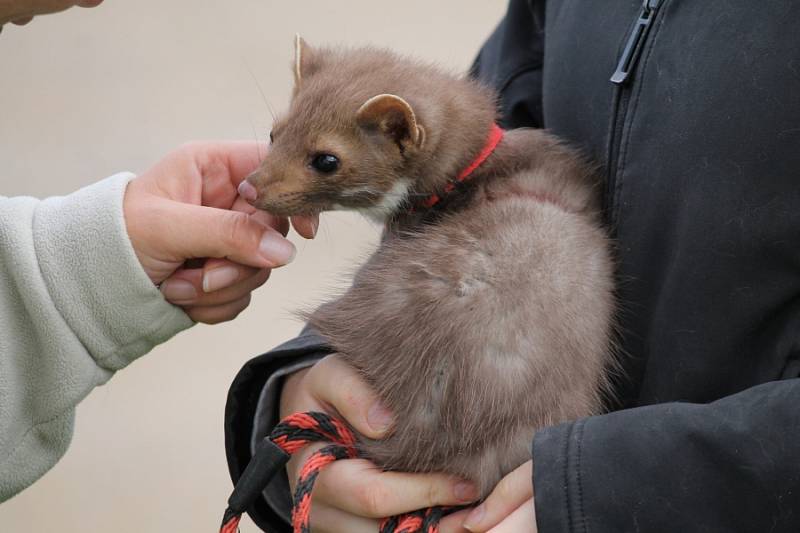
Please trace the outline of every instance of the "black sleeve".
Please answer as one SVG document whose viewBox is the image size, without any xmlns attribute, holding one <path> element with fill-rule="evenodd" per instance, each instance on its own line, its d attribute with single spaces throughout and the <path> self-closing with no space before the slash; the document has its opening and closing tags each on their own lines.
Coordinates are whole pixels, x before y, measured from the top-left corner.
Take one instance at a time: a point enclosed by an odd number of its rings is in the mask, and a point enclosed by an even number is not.
<svg viewBox="0 0 800 533">
<path fill-rule="evenodd" d="M 472 75 L 497 91 L 500 98 L 499 104 L 500 124 L 506 129 L 525 127 L 543 128 L 542 85 L 542 73 L 544 42 L 544 1 L 522 0 L 511 0 L 506 15 L 481 49 L 471 69 Z"/>
<path fill-rule="evenodd" d="M 544 429 L 535 436 L 533 447 L 536 515 L 540 533 L 614 533 L 632 531 L 651 533 L 664 532 L 798 532 L 800 526 L 800 380 L 793 379 L 763 384 L 709 404 L 670 403 L 625 410 Z"/>
</svg>

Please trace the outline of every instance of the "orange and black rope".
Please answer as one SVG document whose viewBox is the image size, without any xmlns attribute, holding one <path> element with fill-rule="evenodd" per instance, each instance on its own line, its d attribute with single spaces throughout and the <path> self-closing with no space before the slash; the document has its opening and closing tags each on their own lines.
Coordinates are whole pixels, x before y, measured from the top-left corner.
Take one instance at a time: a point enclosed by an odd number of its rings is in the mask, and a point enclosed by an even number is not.
<svg viewBox="0 0 800 533">
<path fill-rule="evenodd" d="M 240 517 L 259 495 L 270 479 L 284 467 L 290 456 L 312 442 L 330 442 L 330 444 L 312 454 L 302 467 L 293 498 L 292 523 L 294 533 L 310 533 L 311 495 L 315 481 L 323 468 L 334 461 L 341 459 L 355 458 L 359 456 L 355 435 L 344 423 L 324 413 L 310 412 L 290 415 L 275 427 L 269 438 L 264 439 L 237 483 L 224 514 L 220 533 L 237 533 Z M 446 510 L 440 506 L 384 519 L 380 525 L 379 533 L 438 533 L 438 524 Z"/>
</svg>

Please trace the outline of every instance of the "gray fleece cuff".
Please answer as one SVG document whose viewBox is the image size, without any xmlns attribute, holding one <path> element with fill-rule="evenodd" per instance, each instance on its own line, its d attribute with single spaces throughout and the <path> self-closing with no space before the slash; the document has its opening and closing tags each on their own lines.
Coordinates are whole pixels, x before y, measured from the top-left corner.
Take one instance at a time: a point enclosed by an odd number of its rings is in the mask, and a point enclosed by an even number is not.
<svg viewBox="0 0 800 533">
<path fill-rule="evenodd" d="M 192 321 L 181 309 L 168 303 L 142 269 L 129 240 L 123 215 L 123 199 L 128 182 L 135 176 L 129 173 L 120 173 L 64 197 L 47 198 L 37 206 L 33 223 L 34 240 L 41 272 L 56 307 L 99 366 L 109 370 L 118 370 L 182 330 L 192 326 Z"/>
</svg>

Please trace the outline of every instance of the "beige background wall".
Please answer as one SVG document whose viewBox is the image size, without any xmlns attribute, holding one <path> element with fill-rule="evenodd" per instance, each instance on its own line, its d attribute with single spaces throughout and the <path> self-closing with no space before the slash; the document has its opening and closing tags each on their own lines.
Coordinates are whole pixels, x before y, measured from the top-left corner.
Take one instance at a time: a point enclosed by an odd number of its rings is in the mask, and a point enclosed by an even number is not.
<svg viewBox="0 0 800 533">
<path fill-rule="evenodd" d="M 0 195 L 62 195 L 119 170 L 141 171 L 185 140 L 223 138 L 265 139 L 272 119 L 258 89 L 278 111 L 286 105 L 291 83 L 289 66 L 293 33 L 300 32 L 312 43 L 374 43 L 424 57 L 463 70 L 502 14 L 505 2 L 466 2 L 458 0 L 386 2 L 382 1 L 168 0 L 109 0 L 95 10 L 77 10 L 38 19 L 25 28 L 7 26 L 0 36 Z M 134 532 L 215 531 L 230 488 L 223 450 L 222 417 L 227 387 L 245 360 L 292 336 L 300 327 L 290 316 L 291 309 L 320 300 L 374 243 L 379 230 L 353 215 L 337 214 L 324 217 L 320 238 L 309 244 L 294 238 L 300 254 L 293 265 L 274 273 L 268 284 L 257 293 L 250 308 L 233 323 L 214 327 L 198 326 L 158 348 L 91 394 L 78 410 L 76 435 L 67 455 L 43 480 L 0 507 L 0 529 L 3 533 L 50 532 Z M 243 531 L 255 531 L 253 524 L 243 521 Z"/>
</svg>

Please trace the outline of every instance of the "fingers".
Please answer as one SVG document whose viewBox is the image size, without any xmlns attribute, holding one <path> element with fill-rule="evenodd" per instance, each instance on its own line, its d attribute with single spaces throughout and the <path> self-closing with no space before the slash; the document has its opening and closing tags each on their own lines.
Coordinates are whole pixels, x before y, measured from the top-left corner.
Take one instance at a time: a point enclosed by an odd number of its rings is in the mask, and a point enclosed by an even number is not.
<svg viewBox="0 0 800 533">
<path fill-rule="evenodd" d="M 382 471 L 366 459 L 338 460 L 325 468 L 317 478 L 313 495 L 312 513 L 312 531 L 359 531 L 378 530 L 374 520 L 437 505 L 462 505 L 475 500 L 478 491 L 475 486 L 443 474 L 413 474 Z M 361 433 L 377 437 L 391 425 L 391 417 L 376 400 L 374 394 L 354 369 L 345 363 L 336 355 L 331 355 L 316 363 L 313 367 L 296 372 L 286 379 L 281 396 L 280 407 L 281 417 L 293 412 L 312 410 L 336 411 Z M 299 451 L 289 462 L 287 469 L 290 485 L 294 486 L 299 469 L 313 452 L 323 445 L 316 444 Z M 383 419 L 382 423 L 377 424 L 373 409 L 376 405 L 381 414 L 376 420 Z"/>
<path fill-rule="evenodd" d="M 98 6 L 104 1 L 102 0 L 78 0 L 75 4 L 79 7 L 86 8 L 90 8 Z"/>
<path fill-rule="evenodd" d="M 535 508 L 533 497 L 519 507 L 496 527 L 490 530 L 490 533 L 536 533 L 538 530 L 536 523 Z"/>
<path fill-rule="evenodd" d="M 269 277 L 270 269 L 258 269 L 238 264 L 227 260 L 209 259 L 202 268 L 186 269 L 179 269 L 161 284 L 161 290 L 167 300 L 176 305 L 185 306 L 214 306 L 227 304 L 240 299 L 265 283 Z"/>
<path fill-rule="evenodd" d="M 286 237 L 289 227 L 289 222 L 286 217 L 282 217 L 257 209 L 243 198 L 239 197 L 233 202 L 232 210 L 249 214 L 261 223 L 274 228 Z M 311 216 L 296 216 L 291 218 L 292 225 L 298 234 L 307 239 L 312 239 L 315 237 L 319 223 L 319 215 Z"/>
<path fill-rule="evenodd" d="M 170 202 L 169 219 L 172 223 L 163 227 L 165 247 L 173 249 L 181 257 L 204 257 L 227 258 L 239 263 L 259 268 L 272 268 L 284 265 L 292 261 L 295 254 L 295 246 L 278 231 L 271 227 L 267 227 L 252 217 L 240 212 Z"/>
<path fill-rule="evenodd" d="M 256 220 L 266 226 L 273 227 L 284 236 L 288 235 L 289 227 L 289 220 L 285 217 L 278 216 L 262 210 L 257 209 L 240 196 L 234 203 L 231 209 L 235 211 L 239 211 L 248 214 Z M 304 217 L 292 217 L 292 224 L 298 234 L 307 239 L 313 239 L 317 231 L 319 220 L 319 215 Z"/>
<path fill-rule="evenodd" d="M 324 407 L 318 403 L 308 391 L 307 382 L 305 378 L 312 368 L 304 368 L 286 377 L 280 394 L 279 409 L 280 418 L 282 419 L 289 415 L 299 412 L 312 411 L 325 411 Z"/>
<path fill-rule="evenodd" d="M 310 520 L 311 530 L 315 533 L 338 533 L 342 532 L 365 533 L 375 533 L 378 529 L 378 521 L 353 514 L 331 506 L 319 497 L 315 486 L 312 496 L 312 502 Z M 327 444 L 319 443 L 308 446 L 293 456 L 287 466 L 287 470 L 292 494 L 294 494 L 296 479 L 300 469 L 310 455 Z"/>
<path fill-rule="evenodd" d="M 255 142 L 225 142 L 212 144 L 213 148 L 206 153 L 210 155 L 210 161 L 214 161 L 214 155 L 223 155 L 226 159 L 226 166 L 230 183 L 236 190 L 241 181 L 254 171 L 259 165 L 261 159 L 267 150 L 268 146 L 264 144 Z M 319 222 L 318 215 L 303 217 L 292 217 L 292 224 L 297 232 L 306 239 L 313 239 L 316 234 Z M 212 178 L 214 177 L 214 163 L 201 165 L 201 171 L 203 175 Z M 212 196 L 216 197 L 220 194 L 213 194 L 209 185 L 207 194 L 204 187 L 204 198 Z M 238 197 L 233 204 L 241 202 L 246 203 L 242 198 Z M 208 179 L 208 183 L 214 183 L 214 179 Z M 204 205 L 214 205 L 203 201 Z M 273 217 L 277 220 L 281 217 Z"/>
<path fill-rule="evenodd" d="M 331 406 L 350 424 L 360 433 L 370 438 L 379 438 L 386 434 L 392 424 L 392 415 L 377 399 L 374 393 L 358 374 L 356 370 L 334 354 L 326 357 L 314 365 L 306 376 L 309 391 L 316 400 L 322 404 Z"/>
<path fill-rule="evenodd" d="M 257 169 L 268 149 L 268 144 L 260 141 L 228 141 L 224 142 L 215 143 L 220 154 L 224 154 L 227 160 L 227 164 L 232 182 L 237 186 L 245 178 Z"/>
<path fill-rule="evenodd" d="M 196 158 L 199 170 L 204 179 L 202 191 L 202 204 L 209 206 L 228 208 L 239 198 L 238 191 L 238 186 L 243 179 L 258 167 L 262 156 L 266 153 L 267 145 L 257 142 L 235 141 L 200 143 L 191 143 L 189 147 L 198 150 Z"/>
<path fill-rule="evenodd" d="M 224 142 L 222 143 L 213 143 L 210 148 L 201 143 L 195 147 L 200 150 L 205 150 L 204 164 L 200 164 L 201 174 L 207 178 L 203 190 L 203 205 L 217 206 L 221 198 L 227 198 L 230 193 L 227 185 L 231 186 L 236 190 L 243 179 L 256 170 L 262 157 L 266 153 L 268 146 L 264 144 L 255 142 Z M 299 235 L 307 239 L 314 239 L 319 225 L 319 215 L 292 217 L 292 225 Z M 279 230 L 285 236 L 289 228 L 282 229 L 286 223 L 285 218 L 266 214 L 270 219 L 267 224 Z M 243 199 L 237 196 L 233 203 L 233 209 L 248 213 L 260 212 L 251 206 Z M 220 174 L 228 178 L 224 192 L 219 190 L 219 185 L 215 186 L 220 180 L 213 179 Z M 225 160 L 225 164 L 221 168 L 216 159 L 218 157 Z M 221 207 L 225 207 L 226 200 L 222 200 Z"/>
<path fill-rule="evenodd" d="M 285 238 L 290 226 L 287 219 L 256 210 L 238 196 L 237 185 L 258 166 L 264 146 L 253 142 L 190 143 L 170 154 L 146 172 L 129 183 L 126 189 L 123 208 L 127 232 L 136 255 L 146 273 L 154 283 L 161 284 L 186 261 L 195 258 L 224 258 L 257 269 L 274 268 L 291 262 L 295 254 L 295 246 Z M 230 283 L 234 275 L 230 269 L 224 278 L 221 271 L 211 278 L 217 285 L 205 286 L 205 293 L 216 292 L 221 284 Z M 194 299 L 188 284 L 169 283 L 167 287 L 182 291 L 181 303 Z M 232 297 L 229 293 L 224 299 L 229 303 Z"/>
<path fill-rule="evenodd" d="M 328 505 L 325 501 L 321 501 L 314 489 L 310 520 L 311 530 L 315 533 L 338 533 L 344 531 L 358 533 L 375 533 L 379 528 L 379 521 L 355 515 Z M 315 443 L 308 446 L 293 456 L 287 465 L 287 471 L 292 495 L 294 493 L 298 474 L 303 465 L 313 453 L 327 445 L 327 443 Z"/>
<path fill-rule="evenodd" d="M 310 519 L 311 532 L 316 533 L 376 533 L 379 529 L 379 521 L 374 519 L 370 519 L 354 515 L 341 510 L 322 505 L 312 505 Z"/>
<path fill-rule="evenodd" d="M 337 508 L 356 515 L 371 518 L 382 518 L 438 505 L 462 505 L 475 500 L 478 495 L 475 485 L 441 474 L 414 474 L 398 472 L 383 472 L 372 463 L 363 459 L 335 461 L 323 470 L 318 477 L 314 491 L 316 501 L 324 501 L 326 505 Z"/>
<path fill-rule="evenodd" d="M 270 275 L 270 269 L 255 269 L 225 260 L 209 259 L 202 269 L 179 269 L 161 285 L 161 290 L 168 301 L 183 308 L 193 321 L 214 324 L 231 320 L 240 314 L 250 304 L 252 291 L 265 283 Z"/>
<path fill-rule="evenodd" d="M 195 142 L 187 144 L 174 156 L 178 159 L 194 161 L 197 175 L 202 176 L 202 186 L 200 203 L 205 206 L 228 209 L 249 214 L 262 213 L 259 217 L 265 219 L 264 223 L 275 228 L 285 235 L 288 231 L 288 224 L 284 217 L 277 217 L 257 210 L 238 195 L 238 186 L 244 178 L 256 170 L 267 150 L 267 145 L 258 142 L 240 141 L 225 141 L 221 142 Z M 314 238 L 318 225 L 318 216 L 311 217 L 294 217 L 293 222 L 298 233 L 305 238 Z"/>
<path fill-rule="evenodd" d="M 292 456 L 286 466 L 287 474 L 292 495 L 294 495 L 294 493 L 300 472 L 303 466 L 312 454 L 329 444 L 327 443 L 312 443 L 293 455 Z M 312 495 L 316 498 L 316 490 Z"/>
<path fill-rule="evenodd" d="M 339 533 L 343 531 L 350 533 L 373 533 L 378 530 L 380 521 L 376 519 L 369 519 L 362 517 L 320 504 L 312 506 L 310 524 L 312 533 Z M 439 533 L 470 533 L 460 525 L 469 510 L 462 510 L 444 517 L 439 524 Z M 512 528 L 500 530 L 516 533 L 526 531 L 525 527 L 530 528 L 533 523 L 527 510 L 520 510 L 519 515 L 514 517 L 516 528 L 516 519 L 520 518 L 519 529 Z M 505 522 L 501 527 L 506 528 Z"/>
<path fill-rule="evenodd" d="M 203 176 L 212 182 L 220 178 L 227 178 L 234 191 L 243 179 L 256 170 L 267 151 L 268 144 L 256 141 L 216 141 L 204 142 L 189 142 L 183 149 L 189 151 L 194 157 Z"/>
<path fill-rule="evenodd" d="M 216 141 L 214 142 L 191 142 L 174 151 L 145 173 L 154 191 L 165 193 L 168 197 L 179 201 L 224 209 L 230 209 L 238 196 L 237 188 L 240 182 L 257 168 L 261 158 L 266 152 L 266 145 L 258 142 L 242 141 Z"/>
<path fill-rule="evenodd" d="M 533 496 L 532 473 L 532 461 L 528 461 L 503 478 L 483 503 L 473 510 L 464 523 L 464 527 L 472 532 L 485 532 L 498 524 L 522 504 Z"/>
<path fill-rule="evenodd" d="M 135 251 L 152 278 L 164 277 L 157 281 L 162 281 L 180 264 L 187 259 L 200 257 L 227 258 L 244 265 L 259 268 L 272 268 L 289 263 L 295 256 L 295 246 L 278 231 L 260 222 L 254 217 L 241 212 L 202 206 L 175 201 L 138 191 L 135 180 L 130 184 L 125 203 L 125 214 L 128 233 Z M 167 269 L 166 276 L 161 272 Z"/>
<path fill-rule="evenodd" d="M 445 516 L 440 522 L 439 527 L 439 533 L 469 533 L 468 530 L 463 527 L 463 522 L 473 508 L 467 508 Z"/>
<path fill-rule="evenodd" d="M 185 310 L 188 316 L 194 321 L 209 324 L 216 324 L 234 319 L 248 306 L 251 300 L 251 296 L 249 293 L 239 300 L 226 304 L 217 306 L 197 307 L 186 307 Z"/>
<path fill-rule="evenodd" d="M 216 305 L 234 300 L 259 287 L 266 282 L 270 274 L 270 269 L 256 269 L 224 260 L 212 259 L 207 262 L 203 269 L 202 288 L 204 295 L 197 305 Z"/>
</svg>

